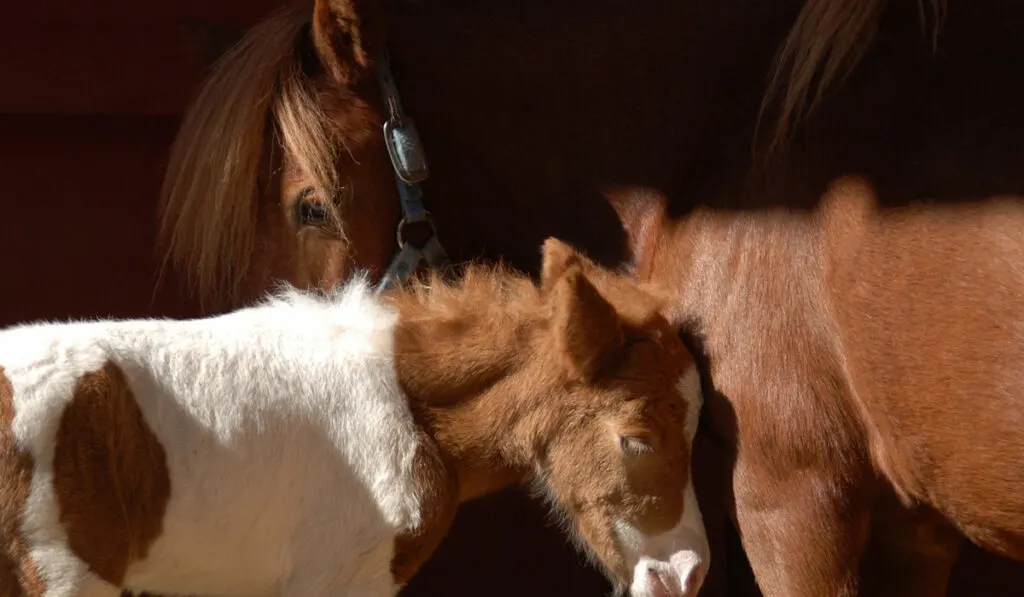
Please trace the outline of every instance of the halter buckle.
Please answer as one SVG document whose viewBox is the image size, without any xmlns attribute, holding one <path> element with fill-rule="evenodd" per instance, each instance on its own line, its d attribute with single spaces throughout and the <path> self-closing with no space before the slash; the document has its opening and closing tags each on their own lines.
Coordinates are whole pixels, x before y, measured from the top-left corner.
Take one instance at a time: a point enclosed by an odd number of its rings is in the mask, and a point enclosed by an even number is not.
<svg viewBox="0 0 1024 597">
<path fill-rule="evenodd" d="M 429 175 L 429 165 L 426 158 L 426 154 L 414 121 L 407 115 L 399 113 L 397 117 L 393 116 L 384 124 L 383 129 L 385 143 L 395 171 L 399 178 L 408 184 L 417 184 L 426 180 Z"/>
</svg>

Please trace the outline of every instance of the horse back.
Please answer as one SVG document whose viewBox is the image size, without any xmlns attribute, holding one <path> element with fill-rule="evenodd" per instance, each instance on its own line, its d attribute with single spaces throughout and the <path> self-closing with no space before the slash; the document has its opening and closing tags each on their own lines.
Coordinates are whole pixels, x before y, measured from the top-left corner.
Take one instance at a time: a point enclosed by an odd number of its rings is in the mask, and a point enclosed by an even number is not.
<svg viewBox="0 0 1024 597">
<path fill-rule="evenodd" d="M 1024 206 L 1012 198 L 952 206 L 913 206 L 882 211 L 872 205 L 869 190 L 852 185 L 835 189 L 825 215 L 826 284 L 851 397 L 862 415 L 873 462 L 906 503 L 924 504 L 935 508 L 979 544 L 1007 555 L 1024 556 L 1024 325 Z"/>
</svg>

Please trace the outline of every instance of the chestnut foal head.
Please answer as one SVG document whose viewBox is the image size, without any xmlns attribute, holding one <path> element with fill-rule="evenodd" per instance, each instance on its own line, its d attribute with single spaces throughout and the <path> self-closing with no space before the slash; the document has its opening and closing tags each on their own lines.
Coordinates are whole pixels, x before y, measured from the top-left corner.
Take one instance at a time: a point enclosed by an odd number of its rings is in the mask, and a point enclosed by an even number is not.
<svg viewBox="0 0 1024 597">
<path fill-rule="evenodd" d="M 561 355 L 571 381 L 561 400 L 583 406 L 584 415 L 566 421 L 549 444 L 537 486 L 573 520 L 578 537 L 590 545 L 599 562 L 634 595 L 696 595 L 706 573 L 710 551 L 689 472 L 690 454 L 702 402 L 698 373 L 692 358 L 675 331 L 660 314 L 662 304 L 628 278 L 615 276 L 560 243 L 547 242 L 542 282 L 551 293 L 566 292 L 576 274 L 591 282 L 598 291 L 591 297 L 582 283 L 577 289 L 580 312 L 574 316 L 567 311 L 562 326 Z"/>
<path fill-rule="evenodd" d="M 546 498 L 577 542 L 602 565 L 613 582 L 636 597 L 696 595 L 708 567 L 709 552 L 701 516 L 689 474 L 690 452 L 702 401 L 695 363 L 676 332 L 661 314 L 664 304 L 651 287 L 601 268 L 562 242 L 550 238 L 545 244 L 540 288 L 524 277 L 499 270 L 472 267 L 453 287 L 434 280 L 415 291 L 387 294 L 401 313 L 395 339 L 398 377 L 413 405 L 421 405 L 422 417 L 448 463 L 455 467 L 460 502 L 520 481 L 530 482 L 536 493 Z"/>
</svg>

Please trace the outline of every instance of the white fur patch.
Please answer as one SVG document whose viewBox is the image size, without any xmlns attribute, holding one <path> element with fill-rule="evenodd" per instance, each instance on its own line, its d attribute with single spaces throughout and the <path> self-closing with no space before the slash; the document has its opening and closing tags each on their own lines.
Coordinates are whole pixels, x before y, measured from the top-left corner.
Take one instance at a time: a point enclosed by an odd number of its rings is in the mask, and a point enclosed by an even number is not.
<svg viewBox="0 0 1024 597">
<path fill-rule="evenodd" d="M 151 547 L 147 559 L 129 565 L 124 583 L 129 588 L 165 594 L 359 594 L 388 595 L 396 591 L 390 571 L 394 535 L 421 522 L 420 501 L 411 470 L 417 446 L 415 425 L 396 378 L 392 339 L 397 314 L 378 303 L 366 278 L 360 277 L 324 297 L 287 288 L 261 305 L 213 318 L 185 321 L 147 320 L 25 325 L 0 332 L 0 362 L 13 386 L 15 415 L 12 427 L 17 443 L 33 455 L 36 466 L 22 528 L 31 546 L 31 557 L 49 586 L 48 596 L 69 595 L 75 583 L 89 594 L 118 594 L 96 578 L 67 548 L 51 480 L 56 431 L 77 379 L 111 361 L 125 372 L 147 424 L 166 450 L 172 490 L 161 535 Z"/>
</svg>

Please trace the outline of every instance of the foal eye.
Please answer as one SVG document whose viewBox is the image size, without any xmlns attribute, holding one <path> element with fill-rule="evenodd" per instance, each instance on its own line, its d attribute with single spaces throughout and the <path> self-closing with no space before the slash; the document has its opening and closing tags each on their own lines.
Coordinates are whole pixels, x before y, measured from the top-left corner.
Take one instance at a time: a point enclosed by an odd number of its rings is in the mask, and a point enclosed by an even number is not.
<svg viewBox="0 0 1024 597">
<path fill-rule="evenodd" d="M 653 451 L 651 446 L 644 440 L 639 437 L 622 435 L 620 438 L 620 446 L 623 453 L 628 456 L 638 456 L 648 454 Z"/>
</svg>

